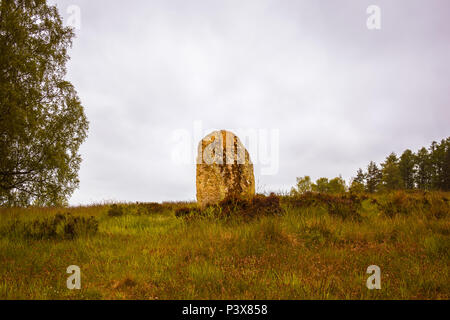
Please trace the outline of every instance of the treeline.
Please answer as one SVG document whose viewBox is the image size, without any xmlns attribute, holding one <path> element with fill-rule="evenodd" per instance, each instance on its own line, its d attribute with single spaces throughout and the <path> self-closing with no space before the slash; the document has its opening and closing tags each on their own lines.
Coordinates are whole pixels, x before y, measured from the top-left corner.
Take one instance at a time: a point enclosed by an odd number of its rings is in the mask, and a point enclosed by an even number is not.
<svg viewBox="0 0 450 320">
<path fill-rule="evenodd" d="M 356 177 L 352 178 L 348 187 L 343 177 L 337 177 L 330 180 L 327 178 L 318 178 L 314 184 L 309 176 L 298 178 L 296 187 L 291 189 L 291 195 L 301 194 L 305 192 L 336 193 L 340 193 L 348 191 L 356 193 L 366 192 L 371 193 L 396 190 L 429 190 L 450 191 L 450 136 L 446 139 L 442 139 L 440 143 L 434 141 L 428 148 L 423 147 L 415 153 L 408 149 L 403 152 L 399 158 L 394 152 L 387 156 L 384 162 L 378 165 L 373 161 L 371 161 L 364 172 L 361 168 L 357 170 Z"/>
<path fill-rule="evenodd" d="M 371 161 L 367 167 L 366 172 L 359 168 L 356 175 L 352 180 L 350 186 L 350 191 L 363 191 L 372 193 L 374 192 L 396 190 L 411 190 L 415 189 L 424 190 L 431 190 L 450 191 L 450 137 L 446 139 L 442 139 L 440 143 L 434 141 L 428 148 L 423 147 L 415 153 L 408 149 L 403 152 L 399 158 L 393 151 L 379 167 L 375 162 Z"/>
<path fill-rule="evenodd" d="M 330 193 L 332 194 L 337 193 L 341 193 L 346 192 L 348 188 L 347 188 L 345 180 L 341 176 L 337 177 L 330 180 L 327 178 L 318 178 L 314 184 L 309 176 L 305 176 L 297 179 L 297 183 L 296 187 L 291 189 L 290 194 L 291 196 L 295 196 L 300 195 L 306 192 Z"/>
</svg>

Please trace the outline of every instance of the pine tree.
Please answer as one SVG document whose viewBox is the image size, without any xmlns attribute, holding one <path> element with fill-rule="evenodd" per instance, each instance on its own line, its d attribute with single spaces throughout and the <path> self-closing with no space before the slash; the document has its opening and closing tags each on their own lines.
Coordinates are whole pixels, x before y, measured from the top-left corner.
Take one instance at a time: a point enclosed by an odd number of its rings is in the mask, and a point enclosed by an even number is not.
<svg viewBox="0 0 450 320">
<path fill-rule="evenodd" d="M 367 168 L 366 183 L 367 191 L 371 193 L 373 193 L 379 190 L 380 182 L 381 182 L 382 174 L 375 162 L 371 161 L 368 166 Z"/>
<path fill-rule="evenodd" d="M 386 159 L 382 165 L 382 185 L 385 190 L 395 190 L 402 189 L 404 183 L 401 175 L 398 158 L 395 153 L 391 153 Z"/>
<path fill-rule="evenodd" d="M 442 173 L 443 177 L 442 179 L 443 183 L 443 187 L 442 190 L 445 191 L 450 191 L 450 137 L 445 140 L 445 142 L 446 148 L 445 153 L 443 169 Z"/>
<path fill-rule="evenodd" d="M 355 193 L 361 193 L 365 191 L 366 189 L 366 174 L 364 174 L 362 169 L 360 167 L 357 171 L 356 177 L 352 178 L 349 189 L 350 192 Z"/>
<path fill-rule="evenodd" d="M 424 146 L 417 152 L 416 159 L 416 168 L 415 183 L 418 189 L 423 190 L 429 190 L 431 187 L 431 174 L 432 168 L 430 158 L 428 151 Z"/>
<path fill-rule="evenodd" d="M 403 181 L 403 188 L 406 189 L 410 189 L 408 190 L 414 189 L 415 185 L 414 177 L 416 172 L 416 158 L 414 154 L 411 150 L 407 149 L 403 153 L 400 158 L 399 165 L 399 166 L 401 177 Z"/>
<path fill-rule="evenodd" d="M 355 182 L 361 184 L 365 186 L 366 182 L 366 174 L 364 174 L 362 169 L 360 168 L 359 167 L 356 177 L 352 180 Z"/>
<path fill-rule="evenodd" d="M 430 176 L 431 182 L 431 188 L 435 190 L 445 190 L 446 188 L 445 184 L 446 184 L 445 172 L 447 151 L 448 147 L 447 145 L 447 141 L 443 139 L 440 143 L 433 141 L 430 147 L 430 158 L 431 172 Z"/>
</svg>

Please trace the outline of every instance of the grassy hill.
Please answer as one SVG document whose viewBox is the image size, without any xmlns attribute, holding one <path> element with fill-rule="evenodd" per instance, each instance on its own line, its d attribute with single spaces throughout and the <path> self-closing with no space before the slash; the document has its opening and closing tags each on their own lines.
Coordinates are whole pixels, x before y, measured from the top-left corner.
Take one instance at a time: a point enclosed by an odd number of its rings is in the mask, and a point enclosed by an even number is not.
<svg viewBox="0 0 450 320">
<path fill-rule="evenodd" d="M 282 212 L 263 209 L 252 211 L 252 207 L 233 206 L 232 210 L 216 207 L 204 212 L 197 212 L 193 203 L 94 205 L 84 207 L 54 208 L 0 209 L 0 299 L 450 299 L 450 214 L 449 193 L 397 192 L 388 194 L 351 196 L 346 194 L 336 196 L 315 194 L 307 194 L 296 197 L 283 197 L 279 199 Z M 66 267 L 77 264 L 81 269 L 81 290 L 66 289 Z M 369 290 L 366 286 L 366 270 L 371 264 L 381 267 L 381 290 Z"/>
</svg>

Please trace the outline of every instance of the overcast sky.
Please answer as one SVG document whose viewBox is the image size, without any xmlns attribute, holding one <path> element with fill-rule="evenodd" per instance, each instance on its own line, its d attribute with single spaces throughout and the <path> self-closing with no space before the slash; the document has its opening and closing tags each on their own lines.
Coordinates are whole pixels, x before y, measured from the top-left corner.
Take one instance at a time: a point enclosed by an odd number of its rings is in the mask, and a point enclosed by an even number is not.
<svg viewBox="0 0 450 320">
<path fill-rule="evenodd" d="M 348 181 L 359 167 L 366 167 L 370 159 L 380 163 L 392 151 L 399 153 L 408 148 L 414 150 L 450 135 L 450 2 L 446 0 L 299 1 L 229 1 L 113 0 L 77 1 L 55 1 L 66 22 L 74 15 L 66 11 L 72 4 L 80 8 L 81 28 L 76 31 L 67 78 L 75 85 L 90 122 L 89 137 L 80 149 L 83 159 L 79 175 L 81 184 L 69 202 L 73 205 L 107 201 L 160 201 L 195 200 L 195 164 L 179 164 L 173 158 L 174 149 L 180 146 L 175 134 L 181 130 L 192 134 L 192 140 L 186 146 L 195 151 L 197 144 L 193 124 L 201 124 L 204 135 L 211 129 L 245 129 L 279 133 L 279 143 L 270 145 L 278 158 L 278 170 L 272 174 L 262 174 L 260 163 L 254 163 L 258 191 L 289 191 L 298 176 L 309 175 L 313 178 L 342 176 Z M 365 11 L 370 4 L 381 8 L 381 30 L 368 30 L 366 23 L 369 16 Z"/>
</svg>

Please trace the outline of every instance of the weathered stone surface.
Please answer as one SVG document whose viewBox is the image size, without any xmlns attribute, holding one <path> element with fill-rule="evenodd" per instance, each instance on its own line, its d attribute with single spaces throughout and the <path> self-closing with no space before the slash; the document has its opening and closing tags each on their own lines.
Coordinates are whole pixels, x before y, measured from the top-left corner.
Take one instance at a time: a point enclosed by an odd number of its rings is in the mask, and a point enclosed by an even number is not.
<svg viewBox="0 0 450 320">
<path fill-rule="evenodd" d="M 215 131 L 203 138 L 198 147 L 196 180 L 197 194 L 197 201 L 200 206 L 204 207 L 209 204 L 214 204 L 219 202 L 228 196 L 244 198 L 251 198 L 255 193 L 255 185 L 253 169 L 249 154 L 237 136 L 228 131 L 222 130 L 220 131 Z"/>
</svg>

